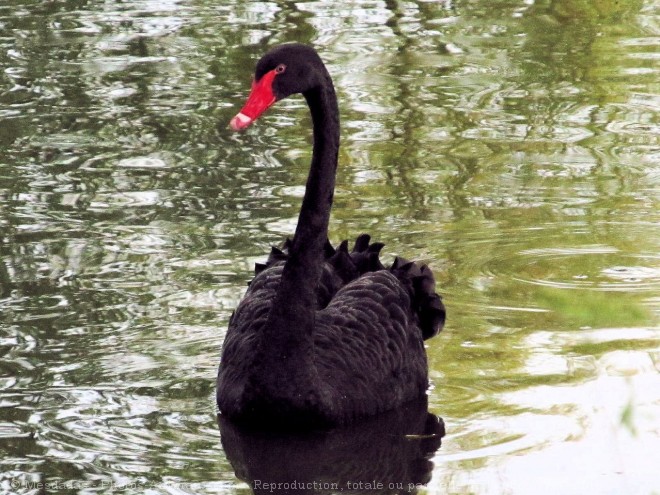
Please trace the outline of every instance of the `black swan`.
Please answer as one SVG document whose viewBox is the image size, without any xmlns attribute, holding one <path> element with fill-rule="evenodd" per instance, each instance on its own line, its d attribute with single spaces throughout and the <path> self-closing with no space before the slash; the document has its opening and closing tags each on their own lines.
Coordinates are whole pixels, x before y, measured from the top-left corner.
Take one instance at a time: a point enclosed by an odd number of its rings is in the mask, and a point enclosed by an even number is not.
<svg viewBox="0 0 660 495">
<path fill-rule="evenodd" d="M 302 429 L 323 428 L 350 423 L 360 418 L 387 411 L 424 396 L 428 387 L 428 366 L 423 340 L 436 335 L 444 324 L 445 310 L 440 296 L 435 293 L 433 274 L 427 266 L 396 258 L 392 266 L 386 269 L 379 260 L 380 243 L 371 243 L 368 234 L 360 235 L 349 253 L 347 240 L 334 249 L 327 239 L 339 148 L 339 113 L 332 79 L 315 49 L 301 44 L 285 44 L 270 50 L 257 64 L 251 92 L 244 107 L 230 122 L 233 130 L 243 130 L 275 102 L 296 93 L 302 93 L 310 109 L 313 123 L 313 156 L 296 230 L 292 241 L 287 239 L 282 249 L 273 248 L 267 262 L 256 266 L 256 275 L 230 321 L 223 347 L 217 382 L 217 402 L 220 412 L 231 420 L 246 424 Z"/>
</svg>

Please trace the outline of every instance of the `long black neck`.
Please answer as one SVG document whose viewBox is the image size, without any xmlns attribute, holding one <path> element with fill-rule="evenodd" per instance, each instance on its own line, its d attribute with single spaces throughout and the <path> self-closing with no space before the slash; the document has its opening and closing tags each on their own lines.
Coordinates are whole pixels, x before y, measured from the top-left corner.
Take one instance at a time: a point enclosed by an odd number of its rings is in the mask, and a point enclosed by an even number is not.
<svg viewBox="0 0 660 495">
<path fill-rule="evenodd" d="M 328 228 L 335 185 L 335 179 L 339 146 L 339 114 L 335 92 L 330 76 L 325 72 L 320 84 L 303 93 L 309 106 L 313 123 L 314 146 L 312 160 L 297 226 L 286 264 L 284 268 L 278 293 L 271 310 L 267 332 L 278 342 L 290 345 L 294 342 L 312 342 L 310 338 L 313 331 L 317 288 L 323 267 L 323 248 L 328 236 Z"/>
</svg>

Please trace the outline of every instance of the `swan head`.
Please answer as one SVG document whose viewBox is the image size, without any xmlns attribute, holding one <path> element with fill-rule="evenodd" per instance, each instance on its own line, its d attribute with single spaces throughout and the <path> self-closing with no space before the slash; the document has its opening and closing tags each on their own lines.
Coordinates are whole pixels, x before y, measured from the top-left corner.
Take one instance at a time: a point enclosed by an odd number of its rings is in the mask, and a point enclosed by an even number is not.
<svg viewBox="0 0 660 495">
<path fill-rule="evenodd" d="M 272 49 L 263 56 L 257 64 L 249 97 L 241 110 L 230 122 L 230 127 L 236 131 L 245 129 L 276 102 L 293 94 L 304 93 L 320 85 L 325 79 L 324 75 L 328 73 L 316 50 L 306 45 L 295 43 L 291 43 L 278 46 Z"/>
</svg>

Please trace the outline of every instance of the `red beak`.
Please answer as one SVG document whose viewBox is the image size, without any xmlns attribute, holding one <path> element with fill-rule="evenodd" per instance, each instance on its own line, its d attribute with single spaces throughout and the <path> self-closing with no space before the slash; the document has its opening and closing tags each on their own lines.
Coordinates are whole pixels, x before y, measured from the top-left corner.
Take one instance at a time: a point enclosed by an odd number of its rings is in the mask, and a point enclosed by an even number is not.
<svg viewBox="0 0 660 495">
<path fill-rule="evenodd" d="M 271 87 L 276 74 L 275 70 L 271 70 L 262 76 L 258 82 L 253 81 L 251 92 L 246 103 L 239 113 L 230 121 L 230 127 L 235 131 L 244 130 L 265 111 L 276 102 L 276 98 Z"/>
</svg>

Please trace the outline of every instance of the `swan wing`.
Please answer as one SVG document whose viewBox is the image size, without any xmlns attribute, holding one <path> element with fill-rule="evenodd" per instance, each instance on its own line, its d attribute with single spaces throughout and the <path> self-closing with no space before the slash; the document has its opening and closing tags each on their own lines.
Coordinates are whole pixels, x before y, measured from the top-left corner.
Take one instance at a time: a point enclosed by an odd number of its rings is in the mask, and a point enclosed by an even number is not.
<svg viewBox="0 0 660 495">
<path fill-rule="evenodd" d="M 391 408 L 391 404 L 400 404 L 423 396 L 428 386 L 427 363 L 423 340 L 423 335 L 411 306 L 411 298 L 405 287 L 394 274 L 385 270 L 365 274 L 340 289 L 327 307 L 317 312 L 315 332 L 315 361 L 320 380 L 339 404 L 337 409 L 351 415 L 342 421 L 350 421 L 353 417 L 371 415 Z"/>
</svg>

